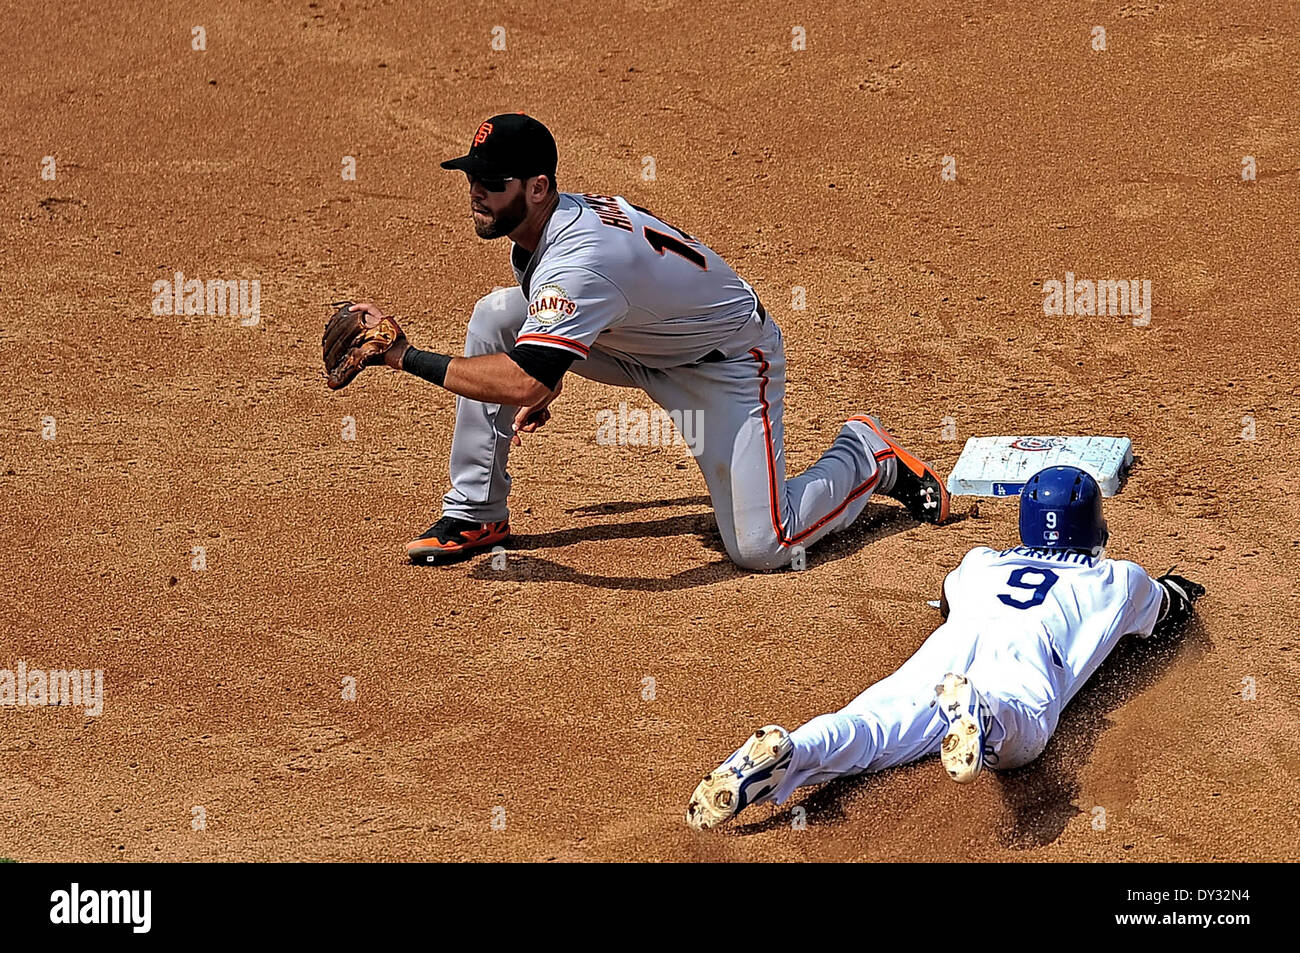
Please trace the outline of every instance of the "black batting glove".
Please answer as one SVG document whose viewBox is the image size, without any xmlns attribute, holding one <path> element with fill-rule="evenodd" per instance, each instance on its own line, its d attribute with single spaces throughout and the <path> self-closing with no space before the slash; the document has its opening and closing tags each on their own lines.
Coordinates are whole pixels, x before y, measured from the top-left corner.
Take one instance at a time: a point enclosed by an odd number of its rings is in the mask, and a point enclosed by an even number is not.
<svg viewBox="0 0 1300 953">
<path fill-rule="evenodd" d="M 1181 576 L 1170 573 L 1160 577 L 1155 581 L 1165 590 L 1168 606 L 1153 630 L 1153 635 L 1161 635 L 1179 629 L 1192 614 L 1194 602 L 1206 593 L 1205 587 Z"/>
</svg>

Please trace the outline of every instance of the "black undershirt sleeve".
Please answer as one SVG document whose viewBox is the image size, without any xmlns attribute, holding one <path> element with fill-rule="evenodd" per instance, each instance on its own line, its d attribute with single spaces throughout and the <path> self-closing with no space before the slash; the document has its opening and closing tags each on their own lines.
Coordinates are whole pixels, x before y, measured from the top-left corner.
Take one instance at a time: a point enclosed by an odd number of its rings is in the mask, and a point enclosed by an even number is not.
<svg viewBox="0 0 1300 953">
<path fill-rule="evenodd" d="M 559 348 L 528 344 L 516 344 L 507 354 L 523 371 L 553 391 L 575 359 L 573 355 Z"/>
</svg>

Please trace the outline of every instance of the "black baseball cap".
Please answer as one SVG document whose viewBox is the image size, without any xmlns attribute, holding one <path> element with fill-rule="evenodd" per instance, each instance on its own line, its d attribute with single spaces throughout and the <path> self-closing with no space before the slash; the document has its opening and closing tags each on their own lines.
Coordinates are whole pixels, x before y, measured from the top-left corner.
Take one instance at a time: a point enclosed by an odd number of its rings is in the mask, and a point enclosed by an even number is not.
<svg viewBox="0 0 1300 953">
<path fill-rule="evenodd" d="M 475 134 L 467 155 L 442 162 L 440 167 L 451 170 L 460 170 L 477 177 L 510 177 L 525 178 L 536 175 L 546 175 L 554 180 L 558 157 L 556 143 L 551 133 L 541 122 L 520 112 L 497 115 L 481 123 Z"/>
</svg>

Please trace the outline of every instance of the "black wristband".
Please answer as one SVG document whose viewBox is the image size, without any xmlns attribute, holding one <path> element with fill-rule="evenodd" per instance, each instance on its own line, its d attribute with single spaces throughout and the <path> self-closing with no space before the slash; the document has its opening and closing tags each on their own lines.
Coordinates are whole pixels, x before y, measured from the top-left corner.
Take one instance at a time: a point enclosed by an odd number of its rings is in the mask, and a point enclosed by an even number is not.
<svg viewBox="0 0 1300 953">
<path fill-rule="evenodd" d="M 452 357 L 448 355 L 421 350 L 409 345 L 402 359 L 402 366 L 403 370 L 439 386 L 444 386 L 446 372 Z"/>
</svg>

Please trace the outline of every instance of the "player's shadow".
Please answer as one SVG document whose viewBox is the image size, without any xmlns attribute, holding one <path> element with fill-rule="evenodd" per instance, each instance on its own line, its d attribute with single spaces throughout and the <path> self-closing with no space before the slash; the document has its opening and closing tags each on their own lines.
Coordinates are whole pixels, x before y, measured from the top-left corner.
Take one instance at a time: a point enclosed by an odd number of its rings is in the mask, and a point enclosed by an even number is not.
<svg viewBox="0 0 1300 953">
<path fill-rule="evenodd" d="M 697 496 L 666 500 L 607 502 L 582 505 L 564 510 L 569 515 L 590 516 L 627 513 L 635 511 L 670 507 L 711 505 L 711 498 L 705 494 Z"/>
<path fill-rule="evenodd" d="M 732 836 L 746 836 L 781 829 L 791 829 L 798 809 L 803 812 L 803 817 L 813 819 L 818 826 L 842 823 L 848 820 L 847 804 L 867 784 L 880 785 L 892 774 L 910 769 L 911 765 L 904 765 L 879 772 L 842 777 L 820 785 L 805 795 L 806 788 L 797 789 L 785 806 L 762 820 L 745 823 L 734 823 L 720 832 Z"/>
<path fill-rule="evenodd" d="M 1198 659 L 1213 648 L 1201 621 L 1194 615 L 1178 633 L 1146 639 L 1126 637 L 1068 706 L 1043 754 L 1025 767 L 1005 772 L 993 772 L 1010 813 L 1010 825 L 1003 835 L 1005 846 L 1014 849 L 1030 849 L 1050 844 L 1059 837 L 1070 820 L 1082 811 L 1075 803 L 1081 792 L 1080 772 L 1088 762 L 1100 736 L 1110 725 L 1110 713 L 1156 684 L 1178 659 Z"/>
<path fill-rule="evenodd" d="M 469 576 L 485 580 L 562 581 L 609 589 L 632 591 L 662 591 L 691 588 L 750 573 L 734 565 L 727 557 L 712 511 L 653 519 L 585 525 L 544 533 L 511 535 L 504 565 L 495 565 L 490 557 L 481 557 Z M 649 544 L 652 540 L 694 535 L 703 546 L 724 558 L 664 576 L 636 576 L 601 574 L 569 566 L 533 553 L 564 548 L 584 542 L 611 542 L 630 539 Z M 849 557 L 874 542 L 917 525 L 901 507 L 872 503 L 845 532 L 825 538 L 808 550 L 806 566 L 810 569 Z M 601 503 L 568 511 L 585 515 L 631 512 L 644 509 L 710 504 L 708 496 L 700 496 L 661 501 Z"/>
</svg>

